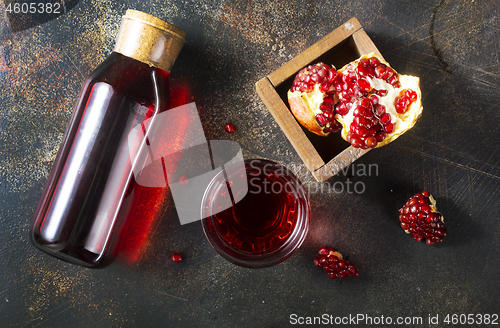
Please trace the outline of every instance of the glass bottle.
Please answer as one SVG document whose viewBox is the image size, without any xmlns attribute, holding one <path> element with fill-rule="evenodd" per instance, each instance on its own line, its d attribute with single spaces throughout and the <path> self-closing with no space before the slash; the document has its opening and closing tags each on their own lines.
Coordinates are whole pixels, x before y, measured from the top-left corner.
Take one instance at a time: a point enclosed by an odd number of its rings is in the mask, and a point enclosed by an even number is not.
<svg viewBox="0 0 500 328">
<path fill-rule="evenodd" d="M 133 166 L 141 149 L 146 146 L 148 132 L 156 115 L 170 108 L 168 79 L 170 70 L 184 43 L 185 33 L 176 27 L 151 15 L 135 10 L 128 10 L 122 19 L 114 50 L 86 79 L 35 213 L 30 235 L 33 244 L 47 253 L 69 262 L 90 267 L 104 266 L 112 258 L 113 248 L 118 242 L 120 232 L 131 206 L 134 192 Z M 144 135 L 130 141 L 129 132 L 140 123 Z"/>
</svg>

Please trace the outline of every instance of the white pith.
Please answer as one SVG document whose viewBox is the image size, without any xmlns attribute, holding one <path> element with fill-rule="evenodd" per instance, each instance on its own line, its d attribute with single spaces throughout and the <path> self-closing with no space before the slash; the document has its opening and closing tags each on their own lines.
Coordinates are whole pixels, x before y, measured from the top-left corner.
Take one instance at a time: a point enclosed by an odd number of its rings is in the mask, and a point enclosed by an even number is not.
<svg viewBox="0 0 500 328">
<path fill-rule="evenodd" d="M 432 195 L 429 195 L 430 207 L 432 212 L 438 213 L 441 214 L 441 220 L 443 224 L 444 222 L 444 216 L 440 213 L 438 212 L 436 204 L 436 200 L 434 199 Z"/>
<path fill-rule="evenodd" d="M 324 95 L 326 94 L 319 90 L 320 86 L 319 84 L 315 84 L 314 89 L 310 92 L 307 93 L 302 91 L 301 96 L 303 100 L 309 109 L 313 111 L 313 114 L 318 114 L 323 113 L 319 106 L 323 103 Z M 294 92 L 298 92 L 300 91 L 296 91 Z"/>
</svg>

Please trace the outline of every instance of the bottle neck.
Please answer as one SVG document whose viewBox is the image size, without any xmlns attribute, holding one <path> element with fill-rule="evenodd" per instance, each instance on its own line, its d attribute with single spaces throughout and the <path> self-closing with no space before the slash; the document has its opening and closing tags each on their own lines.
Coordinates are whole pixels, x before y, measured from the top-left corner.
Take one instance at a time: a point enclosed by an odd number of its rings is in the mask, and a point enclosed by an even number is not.
<svg viewBox="0 0 500 328">
<path fill-rule="evenodd" d="M 177 57 L 184 43 L 185 33 L 181 30 L 171 24 L 150 15 L 134 10 L 127 10 L 126 15 L 122 17 L 120 28 L 115 46 L 114 51 L 123 55 L 169 72 Z"/>
</svg>

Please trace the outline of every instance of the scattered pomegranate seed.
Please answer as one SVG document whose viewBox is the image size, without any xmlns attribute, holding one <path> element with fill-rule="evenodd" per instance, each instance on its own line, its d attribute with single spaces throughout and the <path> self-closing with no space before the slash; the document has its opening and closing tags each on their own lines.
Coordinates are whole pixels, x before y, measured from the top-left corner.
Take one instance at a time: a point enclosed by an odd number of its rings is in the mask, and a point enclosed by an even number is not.
<svg viewBox="0 0 500 328">
<path fill-rule="evenodd" d="M 183 175 L 179 178 L 179 184 L 183 186 L 186 186 L 188 184 L 188 180 L 189 180 L 187 175 L 185 174 Z"/>
<path fill-rule="evenodd" d="M 225 129 L 227 133 L 234 133 L 236 131 L 236 127 L 232 123 L 228 123 L 225 125 Z"/>
<path fill-rule="evenodd" d="M 417 241 L 424 239 L 428 245 L 432 245 L 436 243 L 440 243 L 446 235 L 448 231 L 444 227 L 444 217 L 436 210 L 436 202 L 432 196 L 428 191 L 424 191 L 411 197 L 400 210 L 399 219 L 401 223 L 401 227 Z"/>
<path fill-rule="evenodd" d="M 337 278 L 346 279 L 350 275 L 357 277 L 359 276 L 359 272 L 354 265 L 343 259 L 342 255 L 334 249 L 330 248 L 323 247 L 318 250 L 319 255 L 314 260 L 314 265 L 317 267 L 323 267 L 325 271 L 332 280 Z"/>
<path fill-rule="evenodd" d="M 176 162 L 167 162 L 166 164 L 166 168 L 167 172 L 171 174 L 175 173 L 178 169 L 179 166 L 178 165 Z"/>
<path fill-rule="evenodd" d="M 180 152 L 175 152 L 177 153 L 169 154 L 166 158 L 168 162 L 176 163 L 180 162 L 183 158 L 184 157 L 182 153 Z"/>
<path fill-rule="evenodd" d="M 173 253 L 171 256 L 172 261 L 177 262 L 175 263 L 181 262 L 183 258 L 181 254 L 177 253 Z"/>
</svg>

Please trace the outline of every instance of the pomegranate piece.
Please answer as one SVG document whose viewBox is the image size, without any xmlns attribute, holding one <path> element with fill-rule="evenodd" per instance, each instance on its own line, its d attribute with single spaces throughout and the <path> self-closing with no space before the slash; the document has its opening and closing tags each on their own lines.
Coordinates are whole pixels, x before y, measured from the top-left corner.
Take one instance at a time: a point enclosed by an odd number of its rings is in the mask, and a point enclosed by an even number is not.
<svg viewBox="0 0 500 328">
<path fill-rule="evenodd" d="M 231 123 L 228 123 L 225 125 L 225 129 L 227 133 L 233 133 L 237 130 L 236 129 L 235 125 Z"/>
<path fill-rule="evenodd" d="M 373 53 L 361 57 L 336 71 L 335 67 L 320 63 L 303 68 L 296 76 L 288 93 L 288 98 L 291 111 L 300 123 L 310 131 L 319 135 L 324 136 L 337 131 L 341 128 L 341 136 L 354 147 L 363 149 L 380 147 L 394 140 L 409 129 L 414 126 L 422 111 L 419 78 L 398 73 L 377 54 Z"/>
<path fill-rule="evenodd" d="M 177 263 L 182 261 L 183 258 L 181 254 L 177 253 L 173 253 L 171 256 L 171 260 Z"/>
<path fill-rule="evenodd" d="M 374 52 L 348 64 L 338 71 L 335 88 L 339 93 L 339 102 L 335 107 L 335 117 L 343 126 L 341 134 L 344 139 L 351 143 L 353 147 L 366 149 L 380 147 L 394 140 L 413 126 L 422 112 L 421 97 L 418 78 L 397 73 L 391 66 Z"/>
<path fill-rule="evenodd" d="M 314 65 L 310 65 L 300 70 L 294 80 L 288 95 L 290 106 L 292 112 L 299 122 L 311 132 L 321 136 L 326 136 L 332 132 L 339 131 L 340 126 L 334 117 L 334 106 L 337 101 L 335 90 L 333 83 L 337 76 L 336 68 L 320 62 Z"/>
<path fill-rule="evenodd" d="M 425 240 L 428 245 L 432 245 L 436 243 L 440 243 L 446 235 L 448 231 L 444 227 L 444 217 L 437 210 L 436 205 L 436 201 L 428 191 L 424 191 L 411 197 L 399 211 L 399 219 L 401 223 L 401 227 L 417 241 Z"/>
<path fill-rule="evenodd" d="M 323 247 L 318 250 L 319 255 L 314 260 L 314 265 L 317 267 L 323 267 L 325 271 L 331 279 L 341 278 L 342 279 L 346 279 L 350 275 L 357 277 L 359 276 L 359 272 L 354 265 L 343 259 L 342 255 L 333 248 L 329 248 Z"/>
</svg>

